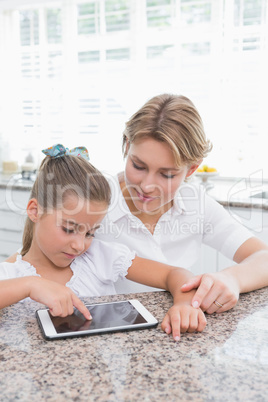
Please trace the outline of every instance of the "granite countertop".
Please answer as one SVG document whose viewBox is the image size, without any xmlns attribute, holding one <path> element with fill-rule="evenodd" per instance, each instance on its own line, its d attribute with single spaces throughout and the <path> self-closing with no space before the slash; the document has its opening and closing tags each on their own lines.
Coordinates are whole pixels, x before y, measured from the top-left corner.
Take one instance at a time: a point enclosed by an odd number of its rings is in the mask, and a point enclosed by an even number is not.
<svg viewBox="0 0 268 402">
<path fill-rule="evenodd" d="M 42 306 L 34 302 L 19 303 L 0 311 L 0 394 L 3 401 L 95 401 L 253 401 L 268 401 L 268 288 L 241 295 L 238 305 L 229 312 L 207 316 L 207 326 L 203 333 L 183 334 L 180 342 L 176 343 L 162 331 L 159 323 L 158 328 L 135 331 L 76 338 L 66 340 L 44 341 L 35 318 L 35 310 Z M 172 303 L 171 295 L 165 291 L 139 294 L 121 295 L 84 299 L 88 302 L 118 300 L 133 298 L 139 299 L 160 322 Z"/>
</svg>

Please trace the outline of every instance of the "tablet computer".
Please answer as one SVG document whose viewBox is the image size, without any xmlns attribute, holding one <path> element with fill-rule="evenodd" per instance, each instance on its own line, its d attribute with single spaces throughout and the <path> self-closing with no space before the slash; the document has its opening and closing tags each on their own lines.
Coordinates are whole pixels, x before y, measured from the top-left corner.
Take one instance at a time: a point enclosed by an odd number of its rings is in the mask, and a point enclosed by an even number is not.
<svg viewBox="0 0 268 402">
<path fill-rule="evenodd" d="M 156 327 L 158 322 L 154 316 L 137 300 L 121 301 L 86 305 L 92 316 L 92 320 L 87 320 L 76 308 L 73 314 L 66 317 L 53 317 L 50 313 L 48 309 L 40 309 L 36 311 L 36 316 L 43 335 L 47 340 L 88 335 L 94 335 L 111 332 L 134 330 Z"/>
</svg>

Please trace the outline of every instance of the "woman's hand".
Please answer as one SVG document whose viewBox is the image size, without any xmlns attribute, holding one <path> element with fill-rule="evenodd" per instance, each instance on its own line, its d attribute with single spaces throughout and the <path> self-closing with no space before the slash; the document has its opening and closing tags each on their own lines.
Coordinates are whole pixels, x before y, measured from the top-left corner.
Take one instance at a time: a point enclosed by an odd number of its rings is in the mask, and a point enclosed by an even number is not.
<svg viewBox="0 0 268 402">
<path fill-rule="evenodd" d="M 82 313 L 87 320 L 91 320 L 92 318 L 90 313 L 84 304 L 69 288 L 65 286 L 52 281 L 41 278 L 35 277 L 29 277 L 29 287 L 30 285 L 29 297 L 34 300 L 47 306 L 52 316 L 57 316 L 64 317 L 73 313 L 75 307 Z"/>
<path fill-rule="evenodd" d="M 205 274 L 196 276 L 190 279 L 181 287 L 181 291 L 186 292 L 198 288 L 192 300 L 192 306 L 196 308 L 200 307 L 205 312 L 209 314 L 216 312 L 221 313 L 234 307 L 238 300 L 240 291 L 238 282 L 234 275 L 227 271 L 221 271 L 221 272 Z"/>
<path fill-rule="evenodd" d="M 180 339 L 180 333 L 191 332 L 199 331 L 198 332 L 203 331 L 206 325 L 206 319 L 204 314 L 201 309 L 194 308 L 188 303 L 180 304 L 174 305 L 169 309 L 162 322 L 161 326 L 162 330 L 169 334 L 172 332 L 172 336 L 176 342 Z"/>
</svg>

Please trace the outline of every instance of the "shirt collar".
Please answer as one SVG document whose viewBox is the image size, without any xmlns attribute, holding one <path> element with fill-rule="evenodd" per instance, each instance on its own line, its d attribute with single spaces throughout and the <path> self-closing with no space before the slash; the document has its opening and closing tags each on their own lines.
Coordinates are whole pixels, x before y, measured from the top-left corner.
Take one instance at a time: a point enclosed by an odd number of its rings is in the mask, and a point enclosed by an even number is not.
<svg viewBox="0 0 268 402">
<path fill-rule="evenodd" d="M 123 174 L 122 172 L 117 175 L 109 178 L 108 179 L 110 186 L 112 195 L 109 210 L 109 216 L 112 221 L 115 222 L 125 215 L 132 215 L 123 196 L 120 185 L 120 182 L 123 178 Z"/>
<path fill-rule="evenodd" d="M 173 209 L 175 213 L 181 214 L 186 211 L 186 207 L 181 194 L 180 193 L 180 189 L 179 189 L 176 194 L 174 198 L 173 205 Z"/>
</svg>

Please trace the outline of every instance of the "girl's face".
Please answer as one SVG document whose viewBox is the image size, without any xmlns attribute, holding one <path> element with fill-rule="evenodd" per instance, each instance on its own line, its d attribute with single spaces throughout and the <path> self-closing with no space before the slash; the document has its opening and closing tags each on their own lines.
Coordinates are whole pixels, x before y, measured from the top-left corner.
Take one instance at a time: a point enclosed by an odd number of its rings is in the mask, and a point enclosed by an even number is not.
<svg viewBox="0 0 268 402">
<path fill-rule="evenodd" d="M 191 167 L 184 165 L 178 168 L 176 164 L 172 151 L 166 143 L 157 141 L 151 138 L 147 138 L 131 144 L 128 149 L 125 171 L 125 178 L 126 186 L 131 198 L 132 203 L 126 199 L 132 213 L 138 211 L 152 214 L 161 212 L 163 213 L 171 207 L 176 192 L 179 187 L 186 177 L 193 173 L 197 166 L 194 165 Z"/>
<path fill-rule="evenodd" d="M 75 196 L 68 196 L 64 204 L 62 209 L 57 209 L 43 215 L 37 213 L 37 217 L 35 221 L 33 241 L 31 249 L 35 250 L 35 255 L 40 261 L 49 260 L 54 266 L 64 268 L 70 265 L 75 258 L 85 252 L 89 247 L 93 239 L 95 230 L 98 228 L 107 211 L 107 204 L 98 202 L 82 200 Z"/>
</svg>

